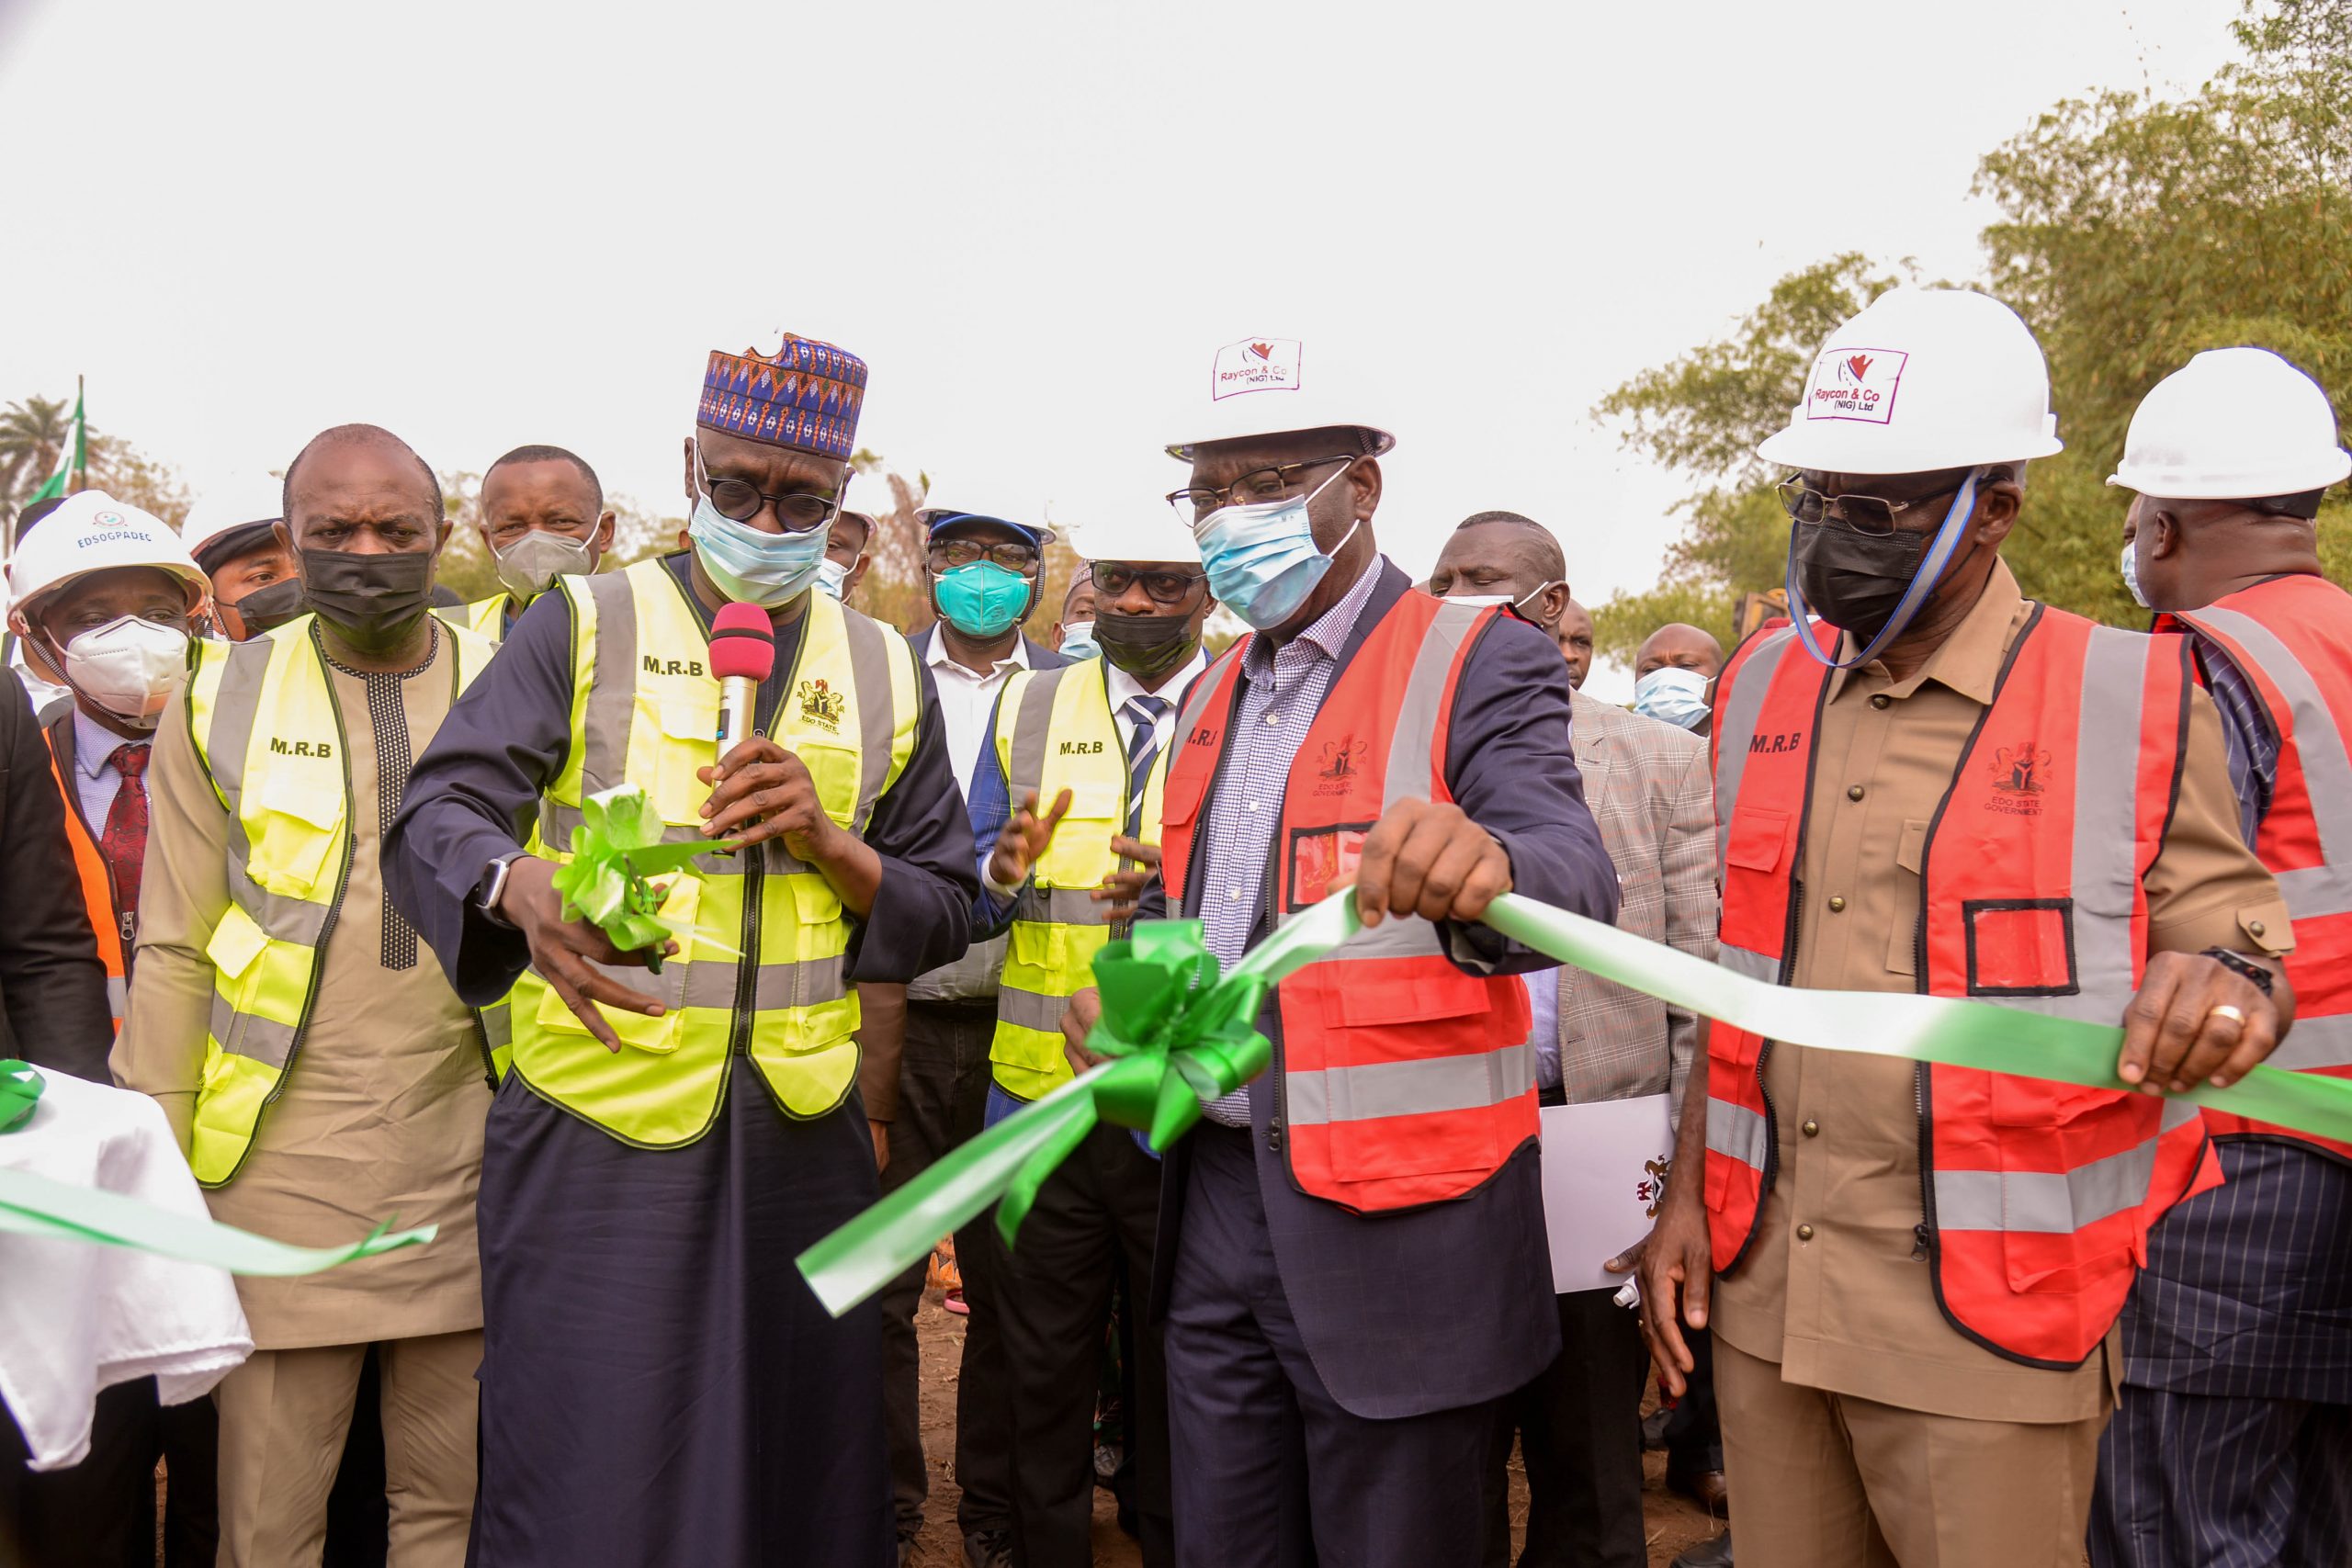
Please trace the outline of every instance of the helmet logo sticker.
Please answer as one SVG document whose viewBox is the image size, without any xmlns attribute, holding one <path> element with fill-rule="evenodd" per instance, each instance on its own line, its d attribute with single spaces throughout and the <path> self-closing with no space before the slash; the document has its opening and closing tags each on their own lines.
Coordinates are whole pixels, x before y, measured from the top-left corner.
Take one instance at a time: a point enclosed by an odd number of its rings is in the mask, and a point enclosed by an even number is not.
<svg viewBox="0 0 2352 1568">
<path fill-rule="evenodd" d="M 1908 355 L 1905 352 L 1871 348 L 1833 348 L 1818 355 L 1807 382 L 1804 407 L 1806 420 L 1836 420 L 1890 424 L 1898 386 Z"/>
<path fill-rule="evenodd" d="M 1220 347 L 1216 355 L 1212 393 L 1214 400 L 1245 393 L 1272 390 L 1293 391 L 1300 389 L 1303 342 L 1284 339 L 1247 339 Z"/>
</svg>

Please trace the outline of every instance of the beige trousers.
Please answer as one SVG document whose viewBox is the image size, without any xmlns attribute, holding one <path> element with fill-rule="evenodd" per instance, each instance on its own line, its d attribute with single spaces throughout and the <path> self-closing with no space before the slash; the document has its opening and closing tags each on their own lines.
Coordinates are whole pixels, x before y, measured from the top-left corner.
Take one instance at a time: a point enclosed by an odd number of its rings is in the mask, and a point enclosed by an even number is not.
<svg viewBox="0 0 2352 1568">
<path fill-rule="evenodd" d="M 2072 1424 L 2031 1424 L 1965 1419 L 1921 1413 L 1783 1382 L 1779 1365 L 1743 1354 L 1717 1337 L 1713 1365 L 1740 1568 L 2081 1568 L 2100 1437 L 2112 1412 Z"/>
<path fill-rule="evenodd" d="M 215 1394 L 220 1415 L 220 1568 L 316 1568 L 323 1550 L 326 1506 L 352 1416 L 366 1344 L 256 1353 L 219 1385 Z M 463 1568 L 476 1486 L 478 1397 L 474 1377 L 481 1358 L 482 1334 L 476 1331 L 384 1341 L 379 1346 L 390 1524 L 389 1568 Z"/>
</svg>

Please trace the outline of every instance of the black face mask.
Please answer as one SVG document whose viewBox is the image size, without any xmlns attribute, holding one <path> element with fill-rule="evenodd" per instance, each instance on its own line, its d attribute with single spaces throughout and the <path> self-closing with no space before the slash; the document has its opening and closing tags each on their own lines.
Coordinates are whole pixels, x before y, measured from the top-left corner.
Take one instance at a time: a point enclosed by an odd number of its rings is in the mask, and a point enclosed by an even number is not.
<svg viewBox="0 0 2352 1568">
<path fill-rule="evenodd" d="M 1095 636 L 1107 662 L 1142 682 L 1158 679 L 1188 661 L 1196 645 L 1189 615 L 1130 615 L 1098 607 L 1095 621 Z"/>
<path fill-rule="evenodd" d="M 227 606 L 236 610 L 250 636 L 257 636 L 307 613 L 310 608 L 300 579 L 288 577 L 252 592 Z"/>
<path fill-rule="evenodd" d="M 1799 522 L 1793 525 L 1790 554 L 1796 581 L 1809 608 L 1866 646 L 1884 629 L 1917 575 L 1933 536 L 1928 533 L 1900 531 L 1883 536 L 1864 535 L 1839 525 Z"/>
<path fill-rule="evenodd" d="M 398 648 L 429 609 L 434 558 L 430 552 L 356 553 L 304 547 L 298 551 L 306 602 L 356 649 L 371 654 Z"/>
</svg>

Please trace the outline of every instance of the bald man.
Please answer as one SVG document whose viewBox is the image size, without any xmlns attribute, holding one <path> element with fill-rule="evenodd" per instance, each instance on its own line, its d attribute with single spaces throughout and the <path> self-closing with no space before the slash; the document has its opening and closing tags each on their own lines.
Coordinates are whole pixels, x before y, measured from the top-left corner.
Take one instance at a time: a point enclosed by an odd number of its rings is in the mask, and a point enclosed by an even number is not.
<svg viewBox="0 0 2352 1568">
<path fill-rule="evenodd" d="M 1724 653 L 1716 638 L 1698 626 L 1671 622 L 1652 632 L 1636 651 L 1634 712 L 1703 735 L 1708 731 L 1710 685 L 1722 668 Z"/>
</svg>

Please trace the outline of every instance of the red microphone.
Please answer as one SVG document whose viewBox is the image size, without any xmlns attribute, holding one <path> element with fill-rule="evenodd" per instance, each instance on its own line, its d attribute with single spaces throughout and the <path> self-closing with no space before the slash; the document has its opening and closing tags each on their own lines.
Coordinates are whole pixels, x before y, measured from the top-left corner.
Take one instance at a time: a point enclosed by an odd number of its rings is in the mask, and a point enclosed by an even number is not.
<svg viewBox="0 0 2352 1568">
<path fill-rule="evenodd" d="M 737 602 L 723 605 L 717 613 L 710 640 L 711 669 L 722 684 L 722 705 L 718 747 L 721 760 L 753 733 L 755 700 L 759 686 L 773 672 L 775 657 L 775 635 L 767 613 L 757 605 Z"/>
</svg>

